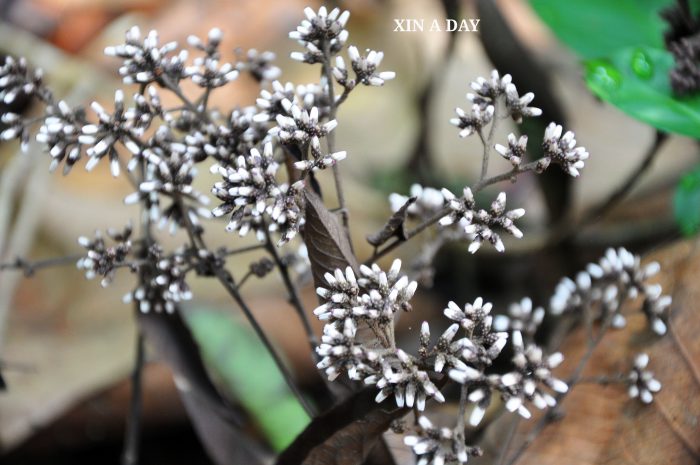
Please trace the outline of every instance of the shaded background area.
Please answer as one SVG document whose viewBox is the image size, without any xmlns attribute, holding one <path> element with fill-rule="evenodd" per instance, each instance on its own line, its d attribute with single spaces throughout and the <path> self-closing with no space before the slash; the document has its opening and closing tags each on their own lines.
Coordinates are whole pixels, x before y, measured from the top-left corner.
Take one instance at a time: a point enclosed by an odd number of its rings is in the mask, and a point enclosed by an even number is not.
<svg viewBox="0 0 700 465">
<path fill-rule="evenodd" d="M 654 130 L 595 100 L 584 85 L 577 59 L 559 44 L 523 0 L 500 0 L 503 18 L 482 19 L 481 26 L 490 56 L 504 48 L 501 19 L 550 78 L 548 89 L 555 107 L 591 154 L 581 179 L 573 183 L 565 206 L 544 197 L 534 178 L 525 177 L 515 185 L 500 186 L 527 211 L 524 240 L 506 244 L 510 253 L 496 258 L 490 251 L 453 261 L 447 250 L 438 260 L 435 289 L 419 296 L 412 313 L 400 321 L 400 330 L 416 328 L 420 321 L 439 315 L 447 299 L 466 301 L 482 295 L 502 306 L 527 294 L 542 302 L 561 274 L 569 272 L 607 245 L 630 244 L 648 248 L 678 237 L 671 218 L 670 195 L 680 173 L 698 161 L 697 145 L 689 139 L 674 137 L 664 145 L 657 161 L 626 202 L 601 221 L 579 231 L 567 254 L 560 248 L 542 255 L 547 221 L 557 211 L 569 211 L 571 216 L 558 219 L 564 224 L 575 221 L 587 209 L 605 199 L 638 164 L 654 140 Z M 69 266 L 64 270 L 46 270 L 27 280 L 0 274 L 0 305 L 10 311 L 0 359 L 9 390 L 0 393 L 0 442 L 2 464 L 119 463 L 129 394 L 128 377 L 132 365 L 135 330 L 131 308 L 120 302 L 132 284 L 126 275 L 105 290 Z M 395 18 L 445 18 L 442 2 L 422 0 L 366 0 L 338 3 L 351 10 L 350 43 L 385 51 L 384 69 L 397 71 L 397 78 L 380 89 L 360 89 L 338 112 L 337 147 L 349 153 L 343 166 L 352 216 L 352 232 L 359 257 L 367 257 L 372 249 L 361 238 L 379 228 L 390 212 L 386 196 L 393 191 L 405 193 L 413 180 L 459 188 L 479 173 L 481 147 L 477 139 L 461 140 L 449 122 L 456 106 L 465 107 L 469 82 L 493 69 L 477 33 L 450 34 L 393 32 Z M 132 24 L 159 31 L 162 39 L 184 43 L 188 34 L 204 35 L 215 25 L 225 31 L 223 49 L 233 61 L 235 47 L 275 51 L 283 74 L 281 80 L 298 84 L 317 81 L 316 69 L 289 60 L 289 53 L 297 47 L 285 37 L 299 22 L 306 2 L 275 0 L 200 1 L 168 0 L 20 0 L 1 3 L 0 52 L 25 54 L 43 68 L 48 79 L 71 104 L 110 99 L 114 88 L 121 85 L 116 75 L 117 62 L 101 55 L 105 46 L 122 42 L 124 33 Z M 120 201 L 132 191 L 124 181 L 112 179 L 104 163 L 89 175 L 79 167 L 67 177 L 46 174 L 46 157 L 39 156 L 24 167 L 32 194 L 31 227 L 19 246 L 0 250 L 2 261 L 13 260 L 17 253 L 35 258 L 77 253 L 76 236 L 124 223 L 136 213 Z M 192 430 L 167 368 L 150 356 L 145 373 L 143 463 L 178 464 L 209 463 Z M 319 380 L 308 353 L 302 329 L 287 303 L 279 279 L 273 274 L 246 288 L 253 309 L 272 340 L 282 349 L 304 385 L 311 394 Z M 216 285 L 202 280 L 191 283 L 195 297 L 189 312 L 207 311 L 236 316 L 239 312 Z M 252 80 L 242 79 L 216 94 L 219 107 L 225 109 L 252 104 L 259 90 Z M 228 244 L 232 239 L 219 224 L 212 224 L 207 233 L 215 244 Z M 11 144 L 0 144 L 0 167 L 6 171 L 17 148 Z M 478 17 L 474 2 L 462 1 L 460 17 Z M 515 81 L 523 93 L 527 90 L 528 66 Z M 306 286 L 303 291 L 308 310 L 314 308 L 313 288 Z M 237 258 L 233 269 L 244 270 L 254 255 Z M 197 182 L 201 191 L 208 192 L 211 179 L 203 175 Z M 508 169 L 507 161 L 494 160 L 493 173 Z M 396 254 L 406 258 L 418 249 L 410 244 Z M 512 129 L 505 123 L 496 139 L 503 140 Z M 442 63 L 447 47 L 454 47 L 448 63 Z M 212 341 L 204 334 L 200 343 Z"/>
</svg>

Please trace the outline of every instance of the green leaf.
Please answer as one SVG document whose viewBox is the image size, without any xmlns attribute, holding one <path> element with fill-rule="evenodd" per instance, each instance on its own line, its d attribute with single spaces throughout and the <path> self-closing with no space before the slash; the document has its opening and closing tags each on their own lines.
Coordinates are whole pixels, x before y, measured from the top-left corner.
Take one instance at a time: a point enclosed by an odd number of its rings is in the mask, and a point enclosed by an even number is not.
<svg viewBox="0 0 700 465">
<path fill-rule="evenodd" d="M 584 63 L 586 83 L 591 91 L 600 98 L 614 105 L 627 114 L 662 131 L 676 133 L 700 139 L 700 95 L 684 98 L 674 97 L 669 83 L 668 74 L 673 65 L 673 58 L 668 51 L 649 47 L 633 47 L 614 52 L 609 58 L 588 60 Z"/>
<path fill-rule="evenodd" d="M 540 17 L 552 30 L 560 40 L 585 58 L 596 58 L 608 55 L 618 49 L 638 46 L 663 47 L 663 32 L 665 26 L 658 12 L 673 3 L 669 0 L 530 0 L 532 7 Z"/>
<path fill-rule="evenodd" d="M 677 185 L 673 201 L 674 212 L 674 216 L 683 234 L 690 236 L 698 232 L 700 228 L 700 164 L 690 172 L 684 175 Z"/>
<path fill-rule="evenodd" d="M 207 364 L 255 420 L 273 448 L 277 451 L 284 450 L 308 424 L 310 419 L 287 386 L 274 361 L 258 338 L 247 326 L 228 313 L 206 308 L 199 308 L 186 312 L 186 319 L 200 347 Z"/>
</svg>

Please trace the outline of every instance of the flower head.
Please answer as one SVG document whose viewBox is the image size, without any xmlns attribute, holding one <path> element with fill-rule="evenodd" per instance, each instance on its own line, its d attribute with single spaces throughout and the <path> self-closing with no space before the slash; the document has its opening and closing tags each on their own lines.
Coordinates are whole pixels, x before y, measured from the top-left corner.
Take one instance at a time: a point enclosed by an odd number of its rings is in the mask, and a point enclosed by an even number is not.
<svg viewBox="0 0 700 465">
<path fill-rule="evenodd" d="M 85 270 L 85 274 L 86 278 L 91 279 L 98 275 L 103 277 L 101 284 L 104 288 L 112 282 L 117 267 L 124 265 L 126 259 L 131 252 L 132 248 L 132 243 L 130 238 L 132 231 L 131 225 L 127 225 L 122 231 L 116 231 L 111 229 L 107 231 L 107 236 L 114 241 L 114 245 L 107 246 L 101 232 L 97 230 L 94 240 L 82 235 L 78 240 L 79 244 L 87 250 L 87 255 L 79 259 L 77 263 L 78 269 Z"/>
<path fill-rule="evenodd" d="M 661 383 L 654 377 L 651 371 L 646 370 L 649 360 L 649 355 L 642 353 L 636 356 L 633 367 L 626 379 L 628 387 L 628 394 L 632 399 L 639 398 L 643 403 L 648 404 L 653 401 L 653 395 L 661 390 Z"/>
<path fill-rule="evenodd" d="M 485 108 L 477 104 L 473 104 L 470 111 L 468 114 L 462 109 L 457 106 L 456 111 L 458 118 L 452 118 L 449 122 L 460 129 L 459 136 L 463 138 L 479 132 L 483 127 L 487 125 L 492 121 L 495 109 L 494 105 L 487 105 Z"/>
<path fill-rule="evenodd" d="M 546 387 L 558 393 L 564 393 L 568 391 L 567 383 L 553 376 L 552 372 L 563 360 L 562 354 L 556 353 L 547 356 L 542 349 L 534 344 L 525 345 L 519 332 L 515 331 L 512 338 L 515 354 L 512 360 L 516 370 L 501 376 L 501 394 L 506 402 L 506 408 L 512 412 L 517 410 L 520 415 L 526 418 L 530 418 L 530 413 L 525 404 L 527 400 L 535 406 L 540 409 L 556 406 L 556 399 L 542 388 Z"/>
<path fill-rule="evenodd" d="M 584 167 L 584 162 L 588 159 L 589 154 L 584 147 L 577 147 L 573 132 L 567 131 L 562 137 L 562 126 L 551 122 L 547 127 L 545 132 L 543 144 L 544 154 L 544 159 L 547 160 L 547 164 L 554 163 L 559 164 L 563 170 L 573 177 L 579 177 L 579 170 Z"/>
<path fill-rule="evenodd" d="M 305 8 L 304 13 L 306 17 L 296 29 L 288 34 L 290 38 L 298 41 L 307 50 L 303 52 L 293 52 L 290 57 L 295 60 L 313 64 L 324 61 L 323 52 L 323 46 L 327 41 L 330 54 L 336 54 L 341 50 L 347 40 L 349 34 L 345 27 L 350 15 L 349 11 L 335 8 L 329 12 L 325 6 L 321 6 L 317 12 L 309 7 Z"/>
<path fill-rule="evenodd" d="M 389 199 L 392 212 L 396 212 L 407 203 L 410 197 L 415 197 L 416 200 L 408 207 L 407 212 L 409 217 L 420 219 L 426 219 L 444 207 L 444 198 L 440 190 L 430 187 L 425 187 L 419 184 L 413 184 L 410 188 L 409 196 L 405 196 L 397 193 L 390 194 Z"/>
<path fill-rule="evenodd" d="M 440 225 L 447 226 L 453 224 L 458 224 L 462 227 L 464 232 L 471 241 L 469 248 L 469 253 L 475 253 L 485 241 L 490 242 L 498 252 L 503 252 L 505 248 L 504 244 L 496 230 L 503 230 L 520 239 L 523 235 L 514 222 L 525 214 L 525 210 L 521 208 L 508 211 L 505 210 L 506 194 L 501 192 L 491 206 L 489 211 L 476 208 L 475 200 L 470 188 L 466 187 L 463 192 L 463 197 L 458 199 L 453 193 L 446 189 L 442 190 L 445 201 L 452 212 L 440 220 Z"/>
<path fill-rule="evenodd" d="M 255 49 L 250 49 L 245 55 L 244 60 L 239 61 L 237 65 L 237 70 L 249 72 L 257 82 L 271 82 L 278 78 L 281 74 L 281 69 L 273 64 L 276 56 L 273 52 L 269 51 L 260 52 Z"/>
<path fill-rule="evenodd" d="M 0 101 L 8 105 L 14 102 L 17 97 L 21 95 L 31 96 L 35 95 L 41 99 L 45 100 L 49 100 L 50 94 L 47 89 L 43 86 L 43 71 L 39 69 L 32 70 L 28 67 L 26 59 L 23 57 L 16 59 L 10 56 L 4 57 L 4 62 L 0 67 Z"/>
<path fill-rule="evenodd" d="M 355 46 L 348 47 L 348 53 L 351 63 L 352 68 L 355 73 L 355 82 L 371 86 L 382 86 L 387 81 L 395 78 L 395 72 L 390 71 L 376 72 L 383 58 L 383 52 L 371 50 L 367 50 L 366 55 L 361 55 Z M 347 73 L 345 70 L 345 64 L 341 57 L 336 58 L 336 65 L 334 73 L 340 81 L 347 77 Z"/>
<path fill-rule="evenodd" d="M 131 84 L 135 83 L 146 84 L 160 80 L 160 75 L 166 75 L 177 82 L 185 75 L 185 65 L 188 55 L 187 51 L 183 50 L 176 55 L 170 55 L 178 47 L 176 42 L 170 42 L 160 45 L 157 31 L 152 30 L 143 38 L 139 28 L 135 26 L 127 31 L 125 43 L 115 46 L 106 47 L 104 51 L 105 55 L 123 59 L 123 64 L 119 69 L 119 73 L 122 77 L 125 84 Z"/>
<path fill-rule="evenodd" d="M 517 123 L 521 123 L 524 117 L 536 117 L 542 115 L 542 109 L 527 106 L 534 100 L 534 93 L 529 92 L 520 97 L 514 84 L 510 83 L 505 86 L 506 108 L 509 110 L 511 118 Z"/>
<path fill-rule="evenodd" d="M 483 455 L 479 447 L 473 447 L 465 445 L 464 433 L 457 428 L 453 429 L 435 427 L 427 417 L 421 416 L 418 420 L 419 427 L 416 435 L 409 435 L 404 438 L 404 443 L 412 448 L 413 452 L 418 458 L 417 465 L 443 465 L 447 463 L 458 463 L 463 464 L 468 462 L 469 457 L 477 457 Z"/>
<path fill-rule="evenodd" d="M 506 147 L 500 144 L 496 144 L 494 147 L 496 151 L 504 158 L 510 162 L 513 167 L 519 167 L 525 156 L 526 152 L 528 137 L 524 135 L 517 138 L 512 132 L 508 136 L 508 146 Z"/>
<path fill-rule="evenodd" d="M 520 331 L 527 338 L 531 340 L 545 317 L 545 310 L 541 307 L 534 308 L 531 298 L 525 297 L 519 302 L 514 303 L 510 305 L 507 315 L 499 315 L 494 318 L 494 327 L 500 331 Z"/>
<path fill-rule="evenodd" d="M 650 284 L 646 281 L 660 271 L 659 263 L 653 262 L 643 266 L 640 258 L 623 248 L 615 249 L 610 248 L 597 263 L 590 263 L 584 271 L 578 273 L 574 279 L 566 278 L 561 280 L 550 300 L 550 311 L 556 315 L 577 309 L 583 305 L 600 304 L 601 317 L 609 318 L 613 327 L 620 328 L 625 326 L 626 320 L 621 311 L 623 299 L 633 299 L 641 295 L 645 298 L 642 309 L 646 316 L 652 330 L 659 335 L 665 334 L 667 327 L 668 310 L 672 301 L 671 297 L 662 295 L 662 287 L 657 284 Z"/>
</svg>

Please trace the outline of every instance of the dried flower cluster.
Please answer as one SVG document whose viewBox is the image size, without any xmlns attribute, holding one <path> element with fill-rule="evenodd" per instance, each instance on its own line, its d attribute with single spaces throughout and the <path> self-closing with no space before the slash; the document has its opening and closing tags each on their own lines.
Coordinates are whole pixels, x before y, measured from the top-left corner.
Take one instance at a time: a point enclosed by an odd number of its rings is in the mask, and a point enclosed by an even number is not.
<svg viewBox="0 0 700 465">
<path fill-rule="evenodd" d="M 100 231 L 96 231 L 96 235 L 94 239 L 82 236 L 78 239 L 79 244 L 87 250 L 87 255 L 79 260 L 77 264 L 78 269 L 85 270 L 86 279 L 91 279 L 99 275 L 103 277 L 101 283 L 104 287 L 110 284 L 114 276 L 117 267 L 124 265 L 132 249 L 132 243 L 130 238 L 132 233 L 131 227 L 127 226 L 123 231 L 107 230 L 108 237 L 113 240 L 115 244 L 108 247 Z"/>
<path fill-rule="evenodd" d="M 34 122 L 38 127 L 35 137 L 48 154 L 50 171 L 62 166 L 65 175 L 84 158 L 87 171 L 108 164 L 112 176 L 126 178 L 134 186 L 124 203 L 140 205 L 139 237 L 134 239 L 131 226 L 105 234 L 78 240 L 86 252 L 77 265 L 89 279 L 100 275 L 105 287 L 122 267 L 137 275 L 138 283 L 124 298 L 142 312 L 176 312 L 180 304 L 193 298 L 188 281 L 192 274 L 217 278 L 240 306 L 246 310 L 240 289 L 247 278 L 279 271 L 302 322 L 310 328 L 290 270 L 301 276 L 309 275 L 311 247 L 282 247 L 300 238 L 311 246 L 310 196 L 319 190 L 316 177 L 333 170 L 341 213 L 345 210 L 337 168 L 348 152 L 334 148 L 337 109 L 359 84 L 377 87 L 396 77 L 394 72 L 379 70 L 384 53 L 348 45 L 348 11 L 305 8 L 305 18 L 288 36 L 304 48 L 291 54 L 293 60 L 311 65 L 321 64 L 319 81 L 302 85 L 276 80 L 282 75 L 271 52 L 237 51 L 233 62 L 223 60 L 221 29 L 212 29 L 205 39 L 190 35 L 183 49 L 175 41 L 162 44 L 155 30 L 144 35 L 137 26 L 128 30 L 123 44 L 105 48 L 105 53 L 120 60 L 119 75 L 134 92 L 117 89 L 109 106 L 93 101 L 89 112 L 54 98 L 43 82 L 43 73 L 29 69 L 25 60 L 8 58 L 0 68 L 0 100 L 9 104 L 21 95 L 43 102 L 44 114 L 32 121 L 13 113 L 3 113 L 1 140 L 18 139 L 26 149 Z M 509 134 L 506 145 L 494 144 L 495 125 L 509 117 L 516 124 L 541 115 L 531 92 L 520 95 L 511 77 L 494 71 L 489 78 L 479 78 L 471 84 L 470 108 L 451 120 L 463 138 L 477 133 L 484 146 L 481 178 L 458 196 L 448 190 L 413 184 L 409 196 L 394 193 L 389 198 L 394 215 L 375 242 L 375 250 L 367 265 L 329 266 L 315 276 L 320 304 L 313 312 L 325 324 L 319 345 L 308 328 L 308 337 L 319 358 L 317 365 L 332 382 L 342 376 L 375 388 L 377 403 L 389 398 L 400 408 L 415 410 L 417 420 L 404 440 L 418 457 L 418 465 L 464 463 L 482 452 L 465 439 L 465 421 L 474 426 L 481 424 L 494 396 L 500 396 L 506 409 L 529 419 L 532 408 L 553 409 L 577 380 L 562 381 L 555 373 L 564 356 L 547 352 L 534 341 L 543 320 L 585 312 L 604 327 L 623 327 L 622 303 L 643 296 L 642 309 L 655 333 L 665 334 L 671 300 L 657 285 L 646 282 L 660 269 L 658 264 L 641 265 L 640 259 L 624 249 L 612 250 L 574 278 L 561 281 L 545 310 L 526 296 L 500 315 L 481 297 L 463 305 L 447 303 L 440 332 L 432 334 L 429 322 L 422 322 L 416 353 L 398 346 L 394 326 L 401 313 L 409 311 L 419 283 L 401 272 L 401 260 L 395 259 L 387 271 L 375 263 L 395 246 L 433 225 L 437 227 L 420 258 L 427 267 L 444 242 L 464 240 L 473 254 L 487 241 L 499 252 L 505 252 L 503 232 L 520 239 L 524 232 L 514 223 L 525 215 L 524 208 L 506 209 L 506 192 L 499 192 L 488 208 L 477 207 L 477 196 L 484 188 L 527 172 L 541 173 L 554 163 L 570 176 L 578 177 L 589 153 L 577 144 L 573 133 L 552 122 L 544 132 L 543 158 L 526 163 L 527 137 Z M 226 110 L 214 107 L 212 92 L 235 81 L 241 73 L 249 73 L 262 87 L 254 105 Z M 455 382 L 461 393 L 460 414 L 454 427 L 436 426 L 423 414 L 430 400 L 446 402 L 445 384 Z M 252 231 L 261 244 L 214 251 L 207 246 L 206 221 L 225 217 L 227 230 L 245 236 Z M 646 368 L 649 359 L 642 354 L 625 380 L 630 396 L 649 404 L 661 385 Z M 258 249 L 263 255 L 252 260 L 239 281 L 226 269 L 226 256 Z M 219 178 L 210 189 L 218 203 L 209 207 L 211 197 L 194 189 L 202 165 Z M 488 179 L 488 159 L 492 149 L 510 163 L 509 171 Z M 168 250 L 160 239 L 156 226 L 187 238 Z M 169 109 L 160 96 L 167 91 L 181 100 Z M 190 98 L 182 89 L 195 87 L 197 95 Z M 408 222 L 418 223 L 414 230 L 405 229 Z M 510 361 L 496 359 L 512 353 Z M 291 375 L 285 378 L 294 391 Z"/>
<path fill-rule="evenodd" d="M 443 196 L 451 211 L 450 215 L 444 217 L 440 220 L 440 224 L 445 226 L 457 223 L 471 242 L 468 251 L 474 254 L 485 241 L 491 243 L 498 252 L 503 252 L 505 247 L 497 230 L 505 231 L 517 238 L 521 238 L 524 234 L 515 226 L 514 221 L 524 216 L 525 210 L 521 208 L 505 211 L 506 199 L 506 192 L 501 192 L 494 201 L 488 211 L 483 209 L 476 209 L 475 200 L 470 188 L 465 187 L 462 198 L 458 198 L 447 189 L 442 190 Z"/>
<path fill-rule="evenodd" d="M 482 421 L 494 395 L 502 397 L 506 409 L 527 418 L 531 417 L 530 405 L 542 410 L 557 406 L 557 397 L 567 393 L 570 386 L 552 373 L 564 361 L 561 352 L 548 354 L 534 342 L 534 336 L 547 313 L 543 307 L 534 307 L 532 300 L 527 297 L 511 305 L 507 315 L 498 315 L 495 321 L 491 314 L 493 305 L 480 298 L 461 307 L 450 301 L 443 315 L 453 322 L 433 343 L 429 324 L 425 321 L 421 326 L 419 351 L 415 356 L 397 347 L 393 338 L 393 326 L 398 309 L 409 307 L 417 284 L 400 275 L 400 262 L 396 260 L 388 273 L 375 266 L 361 268 L 361 277 L 357 279 L 351 267 L 325 276 L 328 286 L 317 289 L 322 303 L 314 312 L 326 324 L 322 343 L 317 350 L 322 359 L 318 365 L 332 381 L 345 372 L 350 379 L 363 381 L 378 388 L 377 403 L 392 395 L 397 405 L 424 411 L 428 399 L 445 400 L 436 382 L 439 373 L 446 373 L 452 381 L 462 385 L 472 406 L 469 422 L 474 427 Z M 608 251 L 598 264 L 589 265 L 587 271 L 577 277 L 577 284 L 565 278 L 551 298 L 549 316 L 558 317 L 563 312 L 590 305 L 606 294 L 613 296 L 608 286 L 624 288 L 624 295 L 633 296 L 632 286 L 642 289 L 657 288 L 643 282 L 658 271 L 658 264 L 640 266 L 639 259 L 623 249 Z M 465 463 L 470 455 L 479 455 L 479 449 L 464 443 L 463 425 L 453 429 L 434 427 L 426 417 L 421 417 L 414 435 L 406 436 L 405 441 L 419 457 L 419 463 Z M 660 390 L 660 385 L 645 368 L 649 358 L 639 357 L 627 380 L 630 396 L 651 402 L 651 393 Z M 500 374 L 488 371 L 506 345 L 509 333 L 513 351 L 510 370 Z M 622 300 L 609 297 L 603 300 L 606 318 L 619 319 Z M 357 339 L 358 327 L 371 328 L 376 338 L 374 342 Z M 645 309 L 653 303 L 644 303 Z"/>
<path fill-rule="evenodd" d="M 647 317 L 651 330 L 660 335 L 666 334 L 668 311 L 671 304 L 671 297 L 662 295 L 661 285 L 647 283 L 647 280 L 658 273 L 660 266 L 656 261 L 642 267 L 641 259 L 623 248 L 607 250 L 605 256 L 597 263 L 591 263 L 582 271 L 576 275 L 575 280 L 564 278 L 558 285 L 550 303 L 550 311 L 556 315 L 568 312 L 585 310 L 589 311 L 594 305 L 599 304 L 600 310 L 599 318 L 604 321 L 609 320 L 611 325 L 616 328 L 624 327 L 627 321 L 621 311 L 624 299 L 636 299 L 639 295 L 644 298 L 642 309 Z"/>
<path fill-rule="evenodd" d="M 629 396 L 634 399 L 639 398 L 643 403 L 648 404 L 653 401 L 653 395 L 661 390 L 661 384 L 658 380 L 654 378 L 653 373 L 645 369 L 649 362 L 649 356 L 643 352 L 635 357 L 634 365 L 627 378 L 628 390 Z"/>
</svg>

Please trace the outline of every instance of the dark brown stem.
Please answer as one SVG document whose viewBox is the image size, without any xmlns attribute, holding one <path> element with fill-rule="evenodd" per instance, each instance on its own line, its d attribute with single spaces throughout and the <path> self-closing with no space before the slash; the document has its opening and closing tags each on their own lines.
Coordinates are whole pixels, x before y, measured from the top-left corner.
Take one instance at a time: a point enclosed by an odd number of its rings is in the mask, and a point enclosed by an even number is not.
<svg viewBox="0 0 700 465">
<path fill-rule="evenodd" d="M 217 268 L 215 271 L 217 277 L 225 289 L 238 305 L 243 312 L 256 333 L 265 346 L 284 378 L 288 386 L 311 419 L 316 415 L 315 408 L 308 402 L 299 389 L 296 384 L 291 373 L 283 362 L 262 328 L 255 318 L 251 310 L 241 296 L 237 287 L 229 273 L 222 268 Z"/>
<path fill-rule="evenodd" d="M 302 324 L 307 337 L 308 342 L 314 358 L 317 358 L 316 349 L 318 342 L 314 333 L 302 302 L 297 288 L 291 278 L 287 264 L 282 260 L 274 244 L 271 239 L 270 233 L 266 230 L 266 248 L 272 257 L 280 272 L 281 276 L 289 295 L 289 300 L 296 312 Z"/>
<path fill-rule="evenodd" d="M 255 244 L 250 246 L 233 249 L 224 249 L 220 252 L 222 256 L 230 256 L 245 253 L 262 249 L 267 246 L 264 244 Z"/>
<path fill-rule="evenodd" d="M 215 265 L 213 271 L 220 282 L 241 309 L 259 338 L 265 346 L 268 352 L 273 359 L 288 386 L 308 415 L 313 418 L 316 413 L 314 408 L 308 402 L 297 386 L 292 375 L 273 346 L 271 342 L 246 303 L 232 277 L 223 267 Z M 209 251 L 209 250 L 201 234 L 194 226 L 187 215 L 186 208 L 181 196 L 176 196 L 175 200 L 185 224 L 185 228 L 192 244 L 193 248 Z"/>
<path fill-rule="evenodd" d="M 48 268 L 75 264 L 83 255 L 67 255 L 69 256 L 55 257 L 47 259 L 37 260 L 32 262 L 19 258 L 12 262 L 0 263 L 0 271 L 21 271 L 28 277 L 33 275 L 37 271 Z"/>
<path fill-rule="evenodd" d="M 126 426 L 125 443 L 121 461 L 122 465 L 137 465 L 139 461 L 139 453 L 142 410 L 142 376 L 145 359 L 145 351 L 143 335 L 139 332 L 137 336 L 135 358 L 131 381 L 132 388 L 130 402 L 130 408 Z M 139 312 L 138 307 L 135 312 Z"/>
<path fill-rule="evenodd" d="M 130 401 L 130 409 L 127 421 L 124 447 L 122 455 L 122 465 L 137 465 L 139 460 L 140 437 L 141 432 L 142 398 L 142 376 L 145 354 L 144 337 L 137 326 L 137 334 L 135 360 L 132 375 L 132 391 Z M 138 258 L 142 260 L 146 259 L 152 241 L 151 222 L 150 215 L 147 214 L 147 207 L 143 202 L 140 208 L 142 221 L 140 246 L 138 252 Z M 140 268 L 139 273 L 139 286 L 149 285 L 145 268 Z M 145 162 L 143 158 L 139 164 L 139 173 L 142 182 L 145 178 Z M 136 301 L 133 307 L 136 315 L 140 312 L 139 305 Z"/>
<path fill-rule="evenodd" d="M 653 143 L 646 152 L 642 161 L 620 186 L 612 193 L 606 201 L 592 209 L 584 221 L 586 223 L 596 220 L 605 215 L 622 200 L 626 197 L 626 196 L 639 181 L 643 175 L 651 166 L 655 158 L 663 144 L 667 139 L 668 135 L 660 131 L 656 131 Z"/>
<path fill-rule="evenodd" d="M 327 81 L 329 104 L 329 120 L 336 120 L 337 108 L 337 104 L 335 100 L 335 94 L 333 80 L 330 47 L 330 42 L 325 39 L 322 43 L 323 58 L 322 71 Z M 352 243 L 349 232 L 349 217 L 346 204 L 343 187 L 338 164 L 334 163 L 332 168 L 337 198 L 344 228 L 348 237 L 352 250 Z M 326 135 L 327 147 L 330 154 L 334 152 L 335 133 L 332 131 Z"/>
</svg>

